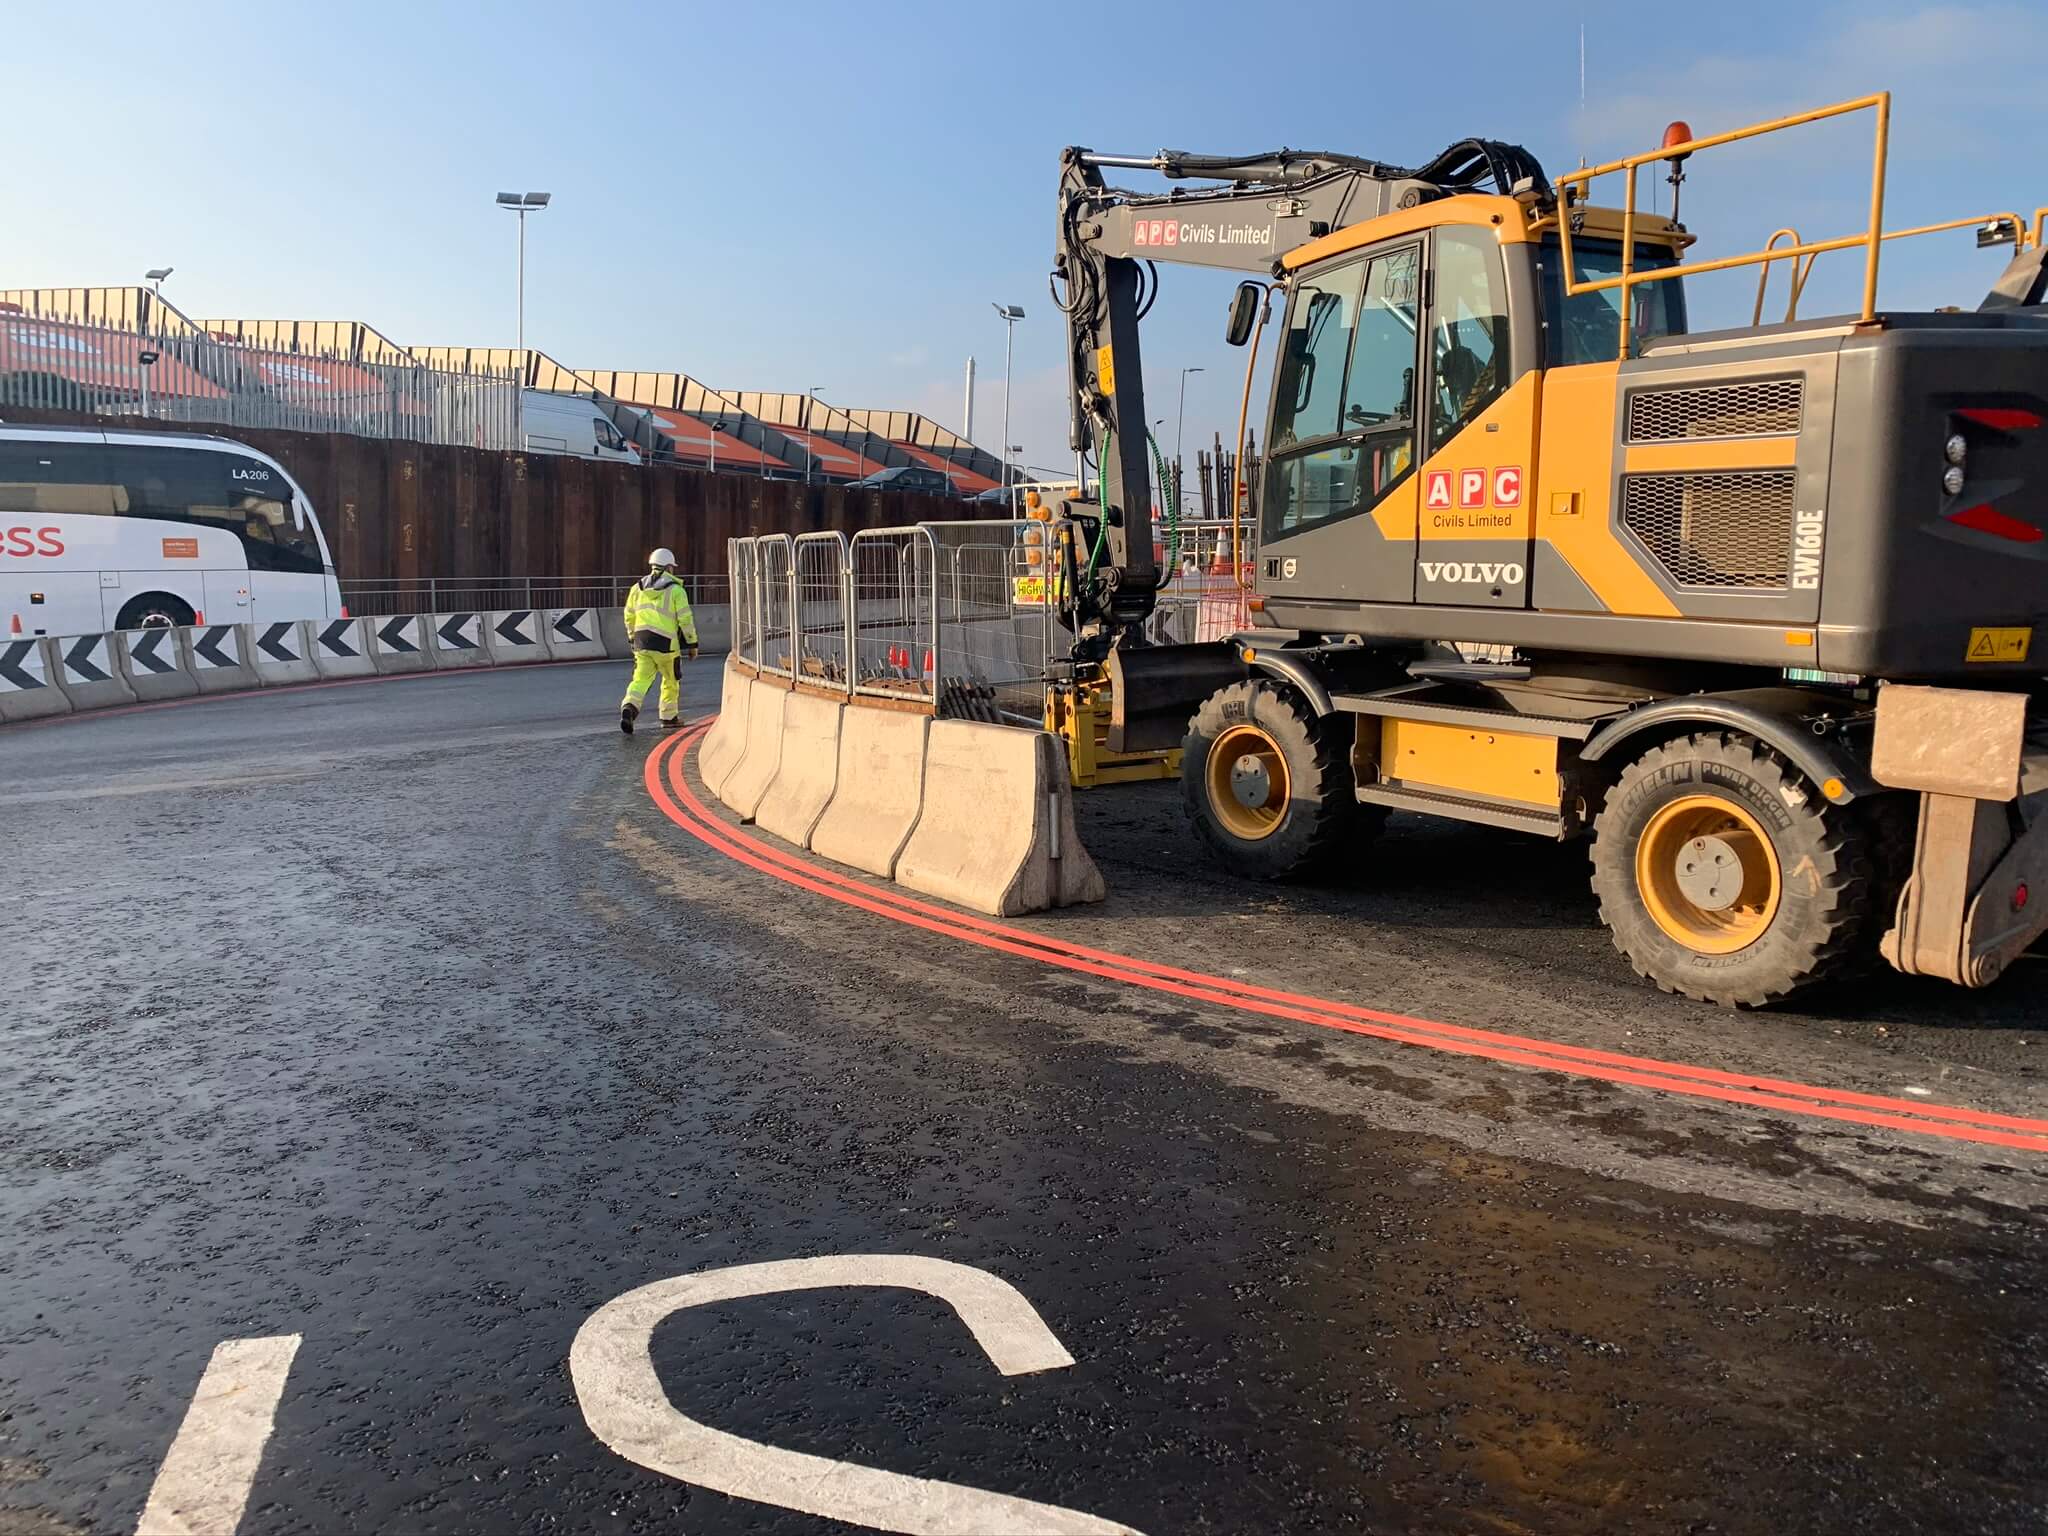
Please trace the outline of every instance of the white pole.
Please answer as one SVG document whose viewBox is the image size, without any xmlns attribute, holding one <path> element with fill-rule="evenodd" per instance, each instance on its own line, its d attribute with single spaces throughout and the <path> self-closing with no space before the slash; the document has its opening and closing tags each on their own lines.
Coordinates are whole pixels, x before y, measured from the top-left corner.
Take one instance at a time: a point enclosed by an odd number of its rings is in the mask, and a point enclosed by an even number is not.
<svg viewBox="0 0 2048 1536">
<path fill-rule="evenodd" d="M 1006 315 L 1005 383 L 1002 425 L 1002 441 L 1004 478 L 1012 521 L 1016 519 L 1016 502 L 1014 476 L 1011 471 L 1009 438 L 1012 362 L 1015 319 Z"/>
<path fill-rule="evenodd" d="M 518 399 L 512 415 L 512 435 L 522 454 L 526 449 L 526 210 L 523 206 L 518 213 Z"/>
<path fill-rule="evenodd" d="M 964 402 L 964 424 L 962 436 L 971 446 L 973 433 L 974 400 L 976 363 L 974 357 L 970 355 L 966 360 Z"/>
</svg>

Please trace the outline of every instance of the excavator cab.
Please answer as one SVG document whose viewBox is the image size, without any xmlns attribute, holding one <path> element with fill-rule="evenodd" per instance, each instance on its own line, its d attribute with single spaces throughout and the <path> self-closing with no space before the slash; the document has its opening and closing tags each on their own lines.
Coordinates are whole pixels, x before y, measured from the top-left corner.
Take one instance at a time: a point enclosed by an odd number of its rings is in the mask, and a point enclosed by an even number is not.
<svg viewBox="0 0 2048 1536">
<path fill-rule="evenodd" d="M 1257 590 L 1285 626 L 1351 628 L 1346 608 L 1387 603 L 1522 609 L 1540 605 L 1535 553 L 1545 380 L 1575 368 L 1613 365 L 1618 355 L 1620 289 L 1569 295 L 1560 243 L 1510 197 L 1462 196 L 1424 205 L 1390 234 L 1354 245 L 1349 231 L 1287 258 L 1289 292 L 1277 348 L 1259 505 Z M 1676 281 L 1641 285 L 1630 292 L 1633 334 L 1645 341 L 1685 331 L 1683 293 Z M 1635 237 L 1635 271 L 1673 265 L 1685 236 L 1665 221 L 1646 221 Z M 1587 230 L 1574 249 L 1582 274 L 1603 277 L 1621 268 L 1619 243 Z"/>
</svg>

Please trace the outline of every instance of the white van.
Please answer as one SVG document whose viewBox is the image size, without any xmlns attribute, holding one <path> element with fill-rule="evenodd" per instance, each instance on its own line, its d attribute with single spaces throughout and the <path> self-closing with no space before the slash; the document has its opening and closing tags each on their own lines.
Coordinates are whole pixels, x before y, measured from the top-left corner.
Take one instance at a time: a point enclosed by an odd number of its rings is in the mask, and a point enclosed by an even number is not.
<svg viewBox="0 0 2048 1536">
<path fill-rule="evenodd" d="M 641 452 L 624 436 L 609 416 L 590 398 L 578 395 L 526 390 L 522 392 L 522 439 L 527 451 L 553 453 L 632 463 L 641 462 Z"/>
<path fill-rule="evenodd" d="M 249 446 L 220 437 L 47 427 L 0 427 L 0 641 L 14 634 L 65 635 L 196 623 L 264 623 L 345 616 L 331 556 L 309 499 L 279 463 Z"/>
</svg>

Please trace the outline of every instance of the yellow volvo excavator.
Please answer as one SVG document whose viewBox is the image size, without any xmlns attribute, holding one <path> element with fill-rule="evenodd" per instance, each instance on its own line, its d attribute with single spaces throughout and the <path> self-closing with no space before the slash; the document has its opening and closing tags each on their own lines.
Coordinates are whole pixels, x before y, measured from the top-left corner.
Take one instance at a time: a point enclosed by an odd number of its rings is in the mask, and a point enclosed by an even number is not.
<svg viewBox="0 0 2048 1536">
<path fill-rule="evenodd" d="M 2043 217 L 2001 213 L 1894 231 L 1882 221 L 1889 98 L 1875 96 L 1709 137 L 1676 123 L 1657 149 L 1551 180 L 1523 148 L 1472 139 L 1414 170 L 1338 154 L 1112 156 L 1071 148 L 1062 157 L 1054 286 L 1068 321 L 1076 484 L 1100 490 L 1046 511 L 1057 608 L 1074 644 L 1052 677 L 1051 719 L 1086 721 L 1074 700 L 1108 693 L 1113 752 L 1179 751 L 1192 824 L 1228 868 L 1266 880 L 1372 859 L 1371 837 L 1390 810 L 1419 812 L 1591 843 L 1592 884 L 1618 949 L 1658 986 L 1723 1005 L 1761 1006 L 1872 958 L 1972 987 L 1990 983 L 2048 926 L 2048 690 L 2036 631 L 2048 618 L 2048 311 L 2043 311 Z M 1163 261 L 1260 273 L 1232 298 L 1228 340 L 1249 345 L 1246 416 L 1262 332 L 1278 325 L 1259 483 L 1241 488 L 1253 626 L 1223 643 L 1148 645 L 1143 623 L 1173 570 L 1174 509 L 1156 526 L 1138 330 Z M 1785 231 L 1749 254 L 1691 262 L 1676 197 L 1690 157 L 1725 143 L 1855 112 L 1875 119 L 1869 227 L 1814 242 Z M 1876 275 L 1886 241 L 1971 227 L 2011 260 L 1974 312 L 1898 313 L 1880 308 Z M 1692 273 L 1778 265 L 1794 294 L 1785 320 L 1699 334 L 1688 330 L 1683 285 Z M 1796 303 L 1813 261 L 1832 251 L 1863 262 L 1858 311 L 1802 320 Z M 1637 206 L 1640 172 L 1669 166 L 1671 217 Z M 1165 192 L 1119 190 L 1104 179 L 1114 170 L 1154 171 L 1175 184 Z M 1602 178 L 1620 181 L 1620 207 L 1591 202 Z"/>
</svg>

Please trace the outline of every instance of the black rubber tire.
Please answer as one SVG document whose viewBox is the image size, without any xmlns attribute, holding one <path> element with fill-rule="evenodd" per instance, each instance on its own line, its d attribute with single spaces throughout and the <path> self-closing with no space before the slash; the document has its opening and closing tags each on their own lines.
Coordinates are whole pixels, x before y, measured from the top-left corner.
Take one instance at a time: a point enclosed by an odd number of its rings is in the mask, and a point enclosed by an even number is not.
<svg viewBox="0 0 2048 1536">
<path fill-rule="evenodd" d="M 165 593 L 144 593 L 130 599 L 122 606 L 116 621 L 117 630 L 128 631 L 151 627 L 184 627 L 194 624 L 196 616 L 193 610 L 179 598 Z"/>
<path fill-rule="evenodd" d="M 1224 868 L 1242 878 L 1271 882 L 1303 878 L 1326 870 L 1337 855 L 1372 834 L 1384 818 L 1357 804 L 1349 753 L 1349 717 L 1318 719 L 1297 692 L 1268 678 L 1232 683 L 1210 695 L 1195 714 L 1183 743 L 1182 784 L 1184 799 L 1199 836 Z M 1231 727 L 1247 723 L 1257 724 L 1279 748 L 1286 765 L 1291 794 L 1281 822 L 1273 831 L 1258 840 L 1239 837 L 1221 823 L 1209 801 L 1208 765 L 1212 747 Z"/>
<path fill-rule="evenodd" d="M 1615 945 L 1640 975 L 1667 991 L 1726 1007 L 1760 1008 L 1869 964 L 1896 894 L 1892 851 L 1881 847 L 1897 820 L 1876 814 L 1870 806 L 1831 806 L 1803 776 L 1752 739 L 1731 733 L 1700 733 L 1650 748 L 1624 769 L 1608 792 L 1596 822 L 1592 853 L 1592 887 Z M 1778 909 L 1760 937 L 1733 953 L 1704 954 L 1666 933 L 1650 914 L 1638 886 L 1634 859 L 1639 839 L 1660 807 L 1700 793 L 1713 793 L 1745 807 L 1764 829 L 1776 854 L 1781 894 Z"/>
</svg>

